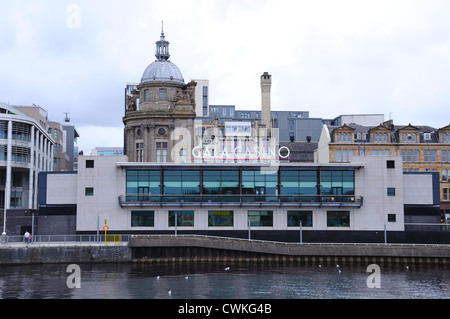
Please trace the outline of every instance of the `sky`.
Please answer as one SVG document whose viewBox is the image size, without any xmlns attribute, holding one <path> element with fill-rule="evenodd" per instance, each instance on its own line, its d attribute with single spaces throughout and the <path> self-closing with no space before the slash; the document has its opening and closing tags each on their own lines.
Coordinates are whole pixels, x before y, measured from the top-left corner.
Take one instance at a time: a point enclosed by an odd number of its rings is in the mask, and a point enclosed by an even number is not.
<svg viewBox="0 0 450 319">
<path fill-rule="evenodd" d="M 386 120 L 393 119 L 396 125 L 426 125 L 438 128 L 450 125 L 450 0 L 314 0 L 158 0 L 0 0 L 0 101 L 14 105 L 39 105 L 48 112 L 49 120 L 63 122 L 66 111 L 79 133 L 78 148 L 88 155 L 95 146 L 123 146 L 124 89 L 127 82 L 139 82 L 146 67 L 155 60 L 155 42 L 159 40 L 163 20 L 165 37 L 170 43 L 170 60 L 180 68 L 186 83 L 193 79 L 209 79 L 210 104 L 235 105 L 238 110 L 259 110 L 261 106 L 260 77 L 265 71 L 272 75 L 271 110 L 309 111 L 310 118 L 334 118 L 343 114 L 384 114 Z"/>
</svg>

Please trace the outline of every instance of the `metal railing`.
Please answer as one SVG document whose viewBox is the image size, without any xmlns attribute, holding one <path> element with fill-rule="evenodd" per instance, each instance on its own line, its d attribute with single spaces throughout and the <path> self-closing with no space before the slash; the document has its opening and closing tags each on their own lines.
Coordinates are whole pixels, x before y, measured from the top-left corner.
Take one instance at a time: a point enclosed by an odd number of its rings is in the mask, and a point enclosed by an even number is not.
<svg viewBox="0 0 450 319">
<path fill-rule="evenodd" d="M 33 238 L 27 240 L 23 235 L 9 235 L 1 236 L 1 244 L 21 244 L 19 243 L 27 244 L 25 243 L 32 244 L 83 244 L 108 243 L 113 243 L 128 242 L 132 235 L 128 234 L 106 234 L 108 235 L 102 234 L 97 235 L 95 234 L 88 234 L 84 235 L 35 235 L 31 237 Z"/>
<path fill-rule="evenodd" d="M 164 195 L 140 194 L 128 194 L 119 196 L 118 199 L 120 206 L 132 206 L 137 205 L 152 206 L 164 204 L 168 205 L 173 204 L 177 205 L 182 204 L 207 204 L 211 205 L 220 204 L 235 204 L 242 205 L 249 204 L 278 205 L 300 205 L 309 206 L 325 205 L 333 206 L 337 205 L 344 206 L 363 206 L 363 196 L 347 195 L 275 195 L 235 194 L 216 194 L 212 195 L 186 194 L 180 195 L 176 194 Z"/>
</svg>

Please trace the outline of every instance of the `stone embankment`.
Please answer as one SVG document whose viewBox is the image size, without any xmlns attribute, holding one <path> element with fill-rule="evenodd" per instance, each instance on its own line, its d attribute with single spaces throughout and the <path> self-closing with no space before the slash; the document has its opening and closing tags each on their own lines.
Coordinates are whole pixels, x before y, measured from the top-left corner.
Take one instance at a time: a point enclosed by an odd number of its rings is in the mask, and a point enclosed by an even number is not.
<svg viewBox="0 0 450 319">
<path fill-rule="evenodd" d="M 303 263 L 382 263 L 403 263 L 445 265 L 450 266 L 450 245 L 363 244 L 311 244 L 285 243 L 203 236 L 187 235 L 180 236 L 132 236 L 129 242 L 116 244 L 94 243 L 59 243 L 40 244 L 36 243 L 26 245 L 22 243 L 8 244 L 0 244 L 0 264 L 64 263 L 106 263 L 129 262 L 210 262 L 224 261 L 231 262 L 269 262 L 288 263 L 292 262 Z"/>
</svg>

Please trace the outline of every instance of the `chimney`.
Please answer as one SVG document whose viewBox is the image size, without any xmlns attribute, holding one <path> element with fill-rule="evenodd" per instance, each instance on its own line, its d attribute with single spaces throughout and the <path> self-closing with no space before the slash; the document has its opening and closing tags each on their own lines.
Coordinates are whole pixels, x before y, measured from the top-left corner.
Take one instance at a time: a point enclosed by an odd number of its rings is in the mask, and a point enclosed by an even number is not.
<svg viewBox="0 0 450 319">
<path fill-rule="evenodd" d="M 262 104 L 261 121 L 264 126 L 265 124 L 267 135 L 267 136 L 271 136 L 270 130 L 271 132 L 271 105 L 270 101 L 271 79 L 271 75 L 268 74 L 268 72 L 264 72 L 264 73 L 261 77 L 261 84 Z"/>
</svg>

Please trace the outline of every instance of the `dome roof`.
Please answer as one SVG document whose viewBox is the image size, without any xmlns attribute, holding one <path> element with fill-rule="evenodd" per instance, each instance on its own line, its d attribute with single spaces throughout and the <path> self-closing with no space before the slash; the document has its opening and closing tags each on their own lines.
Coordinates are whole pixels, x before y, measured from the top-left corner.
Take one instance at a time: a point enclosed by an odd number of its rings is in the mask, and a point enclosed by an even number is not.
<svg viewBox="0 0 450 319">
<path fill-rule="evenodd" d="M 177 66 L 173 63 L 169 61 L 165 60 L 159 60 L 150 64 L 145 70 L 141 79 L 141 83 L 154 82 L 171 82 L 184 84 L 184 80 L 181 72 Z"/>
</svg>

